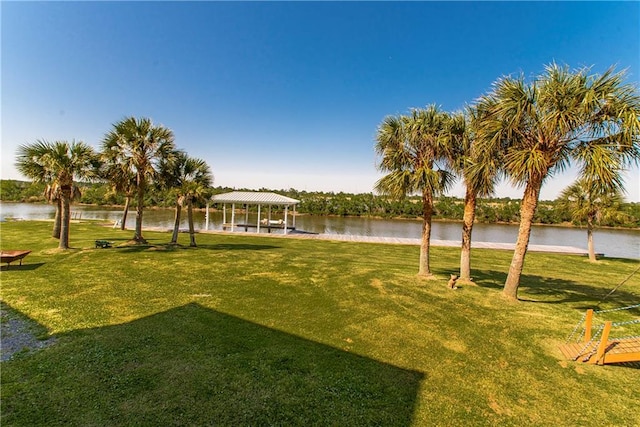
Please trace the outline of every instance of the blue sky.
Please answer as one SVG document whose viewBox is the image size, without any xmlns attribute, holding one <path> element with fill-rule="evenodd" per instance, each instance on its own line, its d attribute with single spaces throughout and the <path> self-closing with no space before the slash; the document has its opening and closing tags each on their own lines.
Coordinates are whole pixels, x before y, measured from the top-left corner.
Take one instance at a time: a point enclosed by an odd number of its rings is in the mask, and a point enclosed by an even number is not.
<svg viewBox="0 0 640 427">
<path fill-rule="evenodd" d="M 215 185 L 235 187 L 370 192 L 379 176 L 373 148 L 376 129 L 385 116 L 434 103 L 449 111 L 458 110 L 490 89 L 491 83 L 502 75 L 523 73 L 532 77 L 553 61 L 575 67 L 590 66 L 597 73 L 613 65 L 628 69 L 628 80 L 637 85 L 640 80 L 640 2 L 420 2 L 389 3 L 385 2 L 57 2 L 1 2 L 2 28 L 2 156 L 1 178 L 21 178 L 14 167 L 16 146 L 41 138 L 49 140 L 82 140 L 97 148 L 112 124 L 129 115 L 149 118 L 174 130 L 177 146 L 207 161 L 215 174 Z M 574 179 L 572 170 L 545 183 L 542 199 L 552 199 Z M 628 200 L 640 201 L 640 176 L 637 167 L 627 175 Z M 502 184 L 498 196 L 520 197 L 522 191 Z M 451 193 L 463 195 L 460 184 Z"/>
</svg>

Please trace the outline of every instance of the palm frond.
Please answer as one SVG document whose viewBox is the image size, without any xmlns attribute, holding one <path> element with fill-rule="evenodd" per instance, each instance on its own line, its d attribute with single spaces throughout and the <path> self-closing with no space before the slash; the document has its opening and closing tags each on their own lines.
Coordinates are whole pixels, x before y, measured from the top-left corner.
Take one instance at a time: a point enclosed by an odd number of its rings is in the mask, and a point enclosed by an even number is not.
<svg viewBox="0 0 640 427">
<path fill-rule="evenodd" d="M 423 109 L 411 109 L 408 115 L 390 116 L 386 117 L 378 128 L 375 147 L 376 154 L 381 157 L 377 169 L 389 173 L 379 180 L 375 186 L 377 191 L 397 198 L 410 194 L 427 190 L 432 193 L 438 193 L 449 187 L 456 176 L 449 171 L 456 168 L 457 158 L 465 141 L 465 118 L 461 115 L 453 116 L 441 110 L 435 105 L 429 105 Z"/>
<path fill-rule="evenodd" d="M 103 171 L 114 186 L 124 191 L 132 185 L 132 174 L 135 178 L 135 185 L 145 186 L 147 182 L 152 182 L 159 179 L 163 163 L 168 161 L 174 155 L 175 149 L 173 132 L 168 128 L 161 126 L 155 126 L 149 118 L 136 118 L 131 116 L 114 123 L 111 130 L 105 135 L 102 141 L 102 160 L 105 164 Z"/>
<path fill-rule="evenodd" d="M 605 220 L 616 219 L 620 219 L 620 205 L 624 200 L 622 196 L 622 188 L 618 187 L 608 187 L 597 180 L 594 181 L 589 178 L 578 178 L 573 184 L 563 190 L 558 199 L 558 207 L 571 213 L 572 221 L 579 224 L 594 220 L 598 222 Z"/>
<path fill-rule="evenodd" d="M 518 79 L 507 77 L 497 80 L 488 94 L 480 98 L 474 106 L 473 124 L 478 149 L 485 152 L 505 152 L 504 171 L 514 184 L 522 184 L 533 178 L 540 182 L 557 171 L 565 169 L 573 160 L 581 166 L 583 175 L 593 177 L 597 176 L 611 184 L 615 184 L 623 167 L 640 161 L 640 100 L 635 87 L 624 83 L 625 71 L 617 72 L 612 68 L 599 76 L 591 74 L 588 68 L 574 70 L 552 63 L 545 68 L 545 72 L 528 84 L 522 77 Z"/>
</svg>

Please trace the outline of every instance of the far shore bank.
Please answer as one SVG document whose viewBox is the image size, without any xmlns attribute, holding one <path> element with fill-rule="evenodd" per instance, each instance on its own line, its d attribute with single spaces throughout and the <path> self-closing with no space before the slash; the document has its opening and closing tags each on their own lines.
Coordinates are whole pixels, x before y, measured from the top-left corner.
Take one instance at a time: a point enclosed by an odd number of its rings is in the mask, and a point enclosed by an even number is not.
<svg viewBox="0 0 640 427">
<path fill-rule="evenodd" d="M 372 215 L 359 215 L 319 215 L 296 211 L 296 216 L 326 217 L 329 218 L 359 218 L 402 221 L 422 221 L 421 217 L 388 217 Z M 582 229 L 586 230 L 586 226 L 575 225 L 568 222 L 550 224 L 548 223 L 533 223 L 533 225 L 543 227 L 559 227 L 575 229 Z M 79 203 L 75 203 L 71 206 L 80 206 L 113 209 L 124 209 L 124 205 L 106 205 Z M 640 227 L 627 227 L 597 226 L 596 229 L 611 230 L 621 230 L 640 231 Z M 488 224 L 518 226 L 520 222 L 506 222 L 502 221 L 490 222 L 476 221 L 475 224 Z M 433 218 L 432 221 L 442 223 L 462 223 L 462 219 Z M 173 211 L 175 207 L 145 206 L 144 210 L 159 211 L 164 210 Z M 48 203 L 38 202 L 26 202 L 0 201 L 0 203 L 16 204 L 21 203 L 40 205 L 49 205 Z M 136 210 L 135 206 L 130 206 L 129 213 L 135 215 Z M 201 212 L 205 212 L 207 208 L 197 208 L 193 207 L 194 211 Z M 210 212 L 222 212 L 222 210 L 210 207 Z M 244 213 L 244 209 L 238 208 L 235 211 Z"/>
</svg>

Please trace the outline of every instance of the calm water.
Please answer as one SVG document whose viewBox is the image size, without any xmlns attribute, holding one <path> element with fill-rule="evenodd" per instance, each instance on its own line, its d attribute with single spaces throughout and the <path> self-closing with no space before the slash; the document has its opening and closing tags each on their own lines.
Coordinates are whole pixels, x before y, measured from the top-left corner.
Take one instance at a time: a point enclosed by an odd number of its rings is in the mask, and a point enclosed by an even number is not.
<svg viewBox="0 0 640 427">
<path fill-rule="evenodd" d="M 394 237 L 419 238 L 421 233 L 421 220 L 397 220 L 309 216 L 297 216 L 296 221 L 296 229 L 318 233 Z M 619 230 L 599 229 L 593 234 L 597 252 L 604 253 L 608 256 L 640 259 L 640 230 Z M 586 230 L 582 229 L 550 226 L 533 226 L 530 244 L 555 245 L 562 245 L 586 248 Z M 14 203 L 0 203 L 0 218 L 43 219 L 53 219 L 55 211 L 53 205 Z M 475 224 L 472 238 L 477 241 L 516 243 L 518 225 Z M 72 217 L 76 218 L 115 221 L 121 219 L 121 209 L 72 205 Z M 146 209 L 144 215 L 144 226 L 164 227 L 170 230 L 173 226 L 174 211 L 170 209 Z M 460 241 L 461 236 L 461 223 L 434 222 L 431 239 Z M 223 217 L 221 212 L 211 212 L 209 230 L 221 230 Z M 205 229 L 205 212 L 195 211 L 194 218 L 196 229 Z M 127 222 L 127 228 L 132 229 L 135 225 L 135 211 L 130 211 Z M 187 228 L 186 211 L 183 211 L 181 228 Z M 249 214 L 249 223 L 256 224 L 256 214 Z M 236 223 L 244 221 L 244 214 L 236 214 Z M 282 218 L 284 214 L 273 212 L 272 219 Z M 227 210 L 227 222 L 230 222 L 231 214 Z"/>
</svg>

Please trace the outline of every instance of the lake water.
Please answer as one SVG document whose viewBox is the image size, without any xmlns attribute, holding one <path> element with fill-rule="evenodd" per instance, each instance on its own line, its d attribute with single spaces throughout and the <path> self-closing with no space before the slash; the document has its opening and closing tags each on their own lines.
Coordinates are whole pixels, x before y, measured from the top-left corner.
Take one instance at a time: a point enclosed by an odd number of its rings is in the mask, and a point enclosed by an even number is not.
<svg viewBox="0 0 640 427">
<path fill-rule="evenodd" d="M 296 217 L 296 229 L 317 233 L 411 238 L 419 238 L 421 234 L 421 220 L 399 220 L 347 217 L 329 217 L 304 215 Z M 607 256 L 640 259 L 640 230 L 597 229 L 594 233 L 596 252 L 603 253 Z M 530 244 L 574 246 L 586 249 L 586 229 L 550 226 L 533 226 Z M 10 218 L 33 219 L 53 219 L 55 211 L 53 205 L 18 203 L 0 203 L 0 219 Z M 518 229 L 518 225 L 486 224 L 475 224 L 473 232 L 473 241 L 515 243 Z M 122 209 L 91 206 L 72 205 L 72 218 L 95 219 L 115 222 L 121 218 Z M 145 209 L 143 226 L 163 227 L 169 229 L 173 227 L 174 213 L 173 209 Z M 451 222 L 433 222 L 431 239 L 461 241 L 461 223 Z M 209 230 L 222 230 L 223 216 L 222 212 L 210 212 Z M 194 211 L 195 229 L 204 229 L 206 224 L 205 213 L 201 211 Z M 135 228 L 135 211 L 130 211 L 126 226 L 130 229 Z M 181 228 L 187 228 L 186 210 L 183 210 Z M 244 222 L 245 214 L 236 214 L 236 223 Z M 249 223 L 256 224 L 256 213 L 249 214 Z M 274 213 L 272 219 L 283 218 L 282 212 Z M 227 209 L 227 223 L 231 220 L 230 209 Z"/>
</svg>

